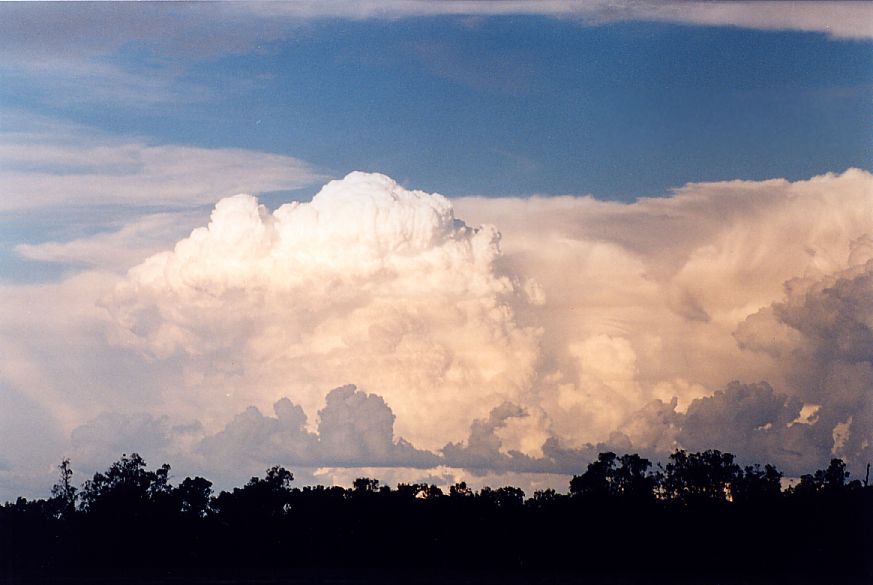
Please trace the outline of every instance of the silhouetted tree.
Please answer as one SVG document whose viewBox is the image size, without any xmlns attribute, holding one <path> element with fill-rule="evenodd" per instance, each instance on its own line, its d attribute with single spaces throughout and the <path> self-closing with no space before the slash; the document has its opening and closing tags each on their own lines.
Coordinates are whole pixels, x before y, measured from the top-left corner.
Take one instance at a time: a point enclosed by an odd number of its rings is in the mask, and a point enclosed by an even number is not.
<svg viewBox="0 0 873 585">
<path fill-rule="evenodd" d="M 437 486 L 424 483 L 409 484 L 401 483 L 397 485 L 396 495 L 401 499 L 434 499 L 442 496 L 442 492 Z M 384 485 L 382 489 L 386 487 Z"/>
<path fill-rule="evenodd" d="M 456 483 L 450 487 L 450 497 L 456 498 L 459 497 L 469 497 L 474 495 L 472 490 L 467 486 L 466 482 L 462 482 Z"/>
<path fill-rule="evenodd" d="M 708 450 L 701 453 L 688 453 L 683 450 L 678 450 L 669 456 L 670 462 L 666 465 L 663 483 L 663 488 L 668 498 L 687 505 L 699 502 L 718 502 L 726 500 L 731 488 L 741 473 L 739 466 L 734 463 L 734 455 L 716 450 Z"/>
<path fill-rule="evenodd" d="M 380 483 L 378 479 L 365 478 L 358 478 L 353 481 L 353 492 L 359 495 L 364 494 L 374 494 L 380 492 Z"/>
<path fill-rule="evenodd" d="M 136 516 L 145 514 L 149 502 L 169 492 L 168 477 L 170 466 L 166 463 L 154 471 L 148 471 L 146 463 L 139 454 L 133 453 L 129 456 L 125 453 L 120 460 L 112 464 L 106 473 L 95 473 L 92 479 L 84 483 L 81 498 L 84 509 L 89 512 L 114 516 Z"/>
<path fill-rule="evenodd" d="M 485 486 L 476 494 L 476 498 L 487 505 L 497 508 L 517 508 L 522 506 L 524 502 L 524 492 L 519 488 L 507 486 L 496 489 Z"/>
<path fill-rule="evenodd" d="M 824 490 L 833 491 L 839 491 L 845 488 L 850 473 L 846 470 L 846 464 L 840 459 L 835 458 L 830 461 L 829 466 L 823 471 L 821 479 L 821 484 Z"/>
<path fill-rule="evenodd" d="M 528 505 L 534 508 L 542 508 L 553 504 L 560 499 L 560 495 L 553 488 L 546 488 L 548 489 L 534 491 L 533 497 L 527 501 Z"/>
<path fill-rule="evenodd" d="M 658 475 L 650 472 L 651 462 L 647 459 L 643 458 L 636 454 L 625 454 L 618 459 L 620 465 L 613 472 L 613 487 L 611 491 L 626 498 L 637 500 L 652 500 L 655 496 L 655 492 L 659 479 Z"/>
<path fill-rule="evenodd" d="M 282 466 L 274 466 L 267 470 L 264 478 L 252 477 L 243 488 L 234 488 L 232 492 L 223 491 L 214 499 L 213 504 L 219 515 L 227 521 L 242 521 L 250 523 L 271 518 L 279 518 L 285 515 L 290 504 L 292 492 L 290 486 L 293 481 L 293 474 Z"/>
<path fill-rule="evenodd" d="M 572 496 L 578 497 L 583 496 L 588 497 L 605 498 L 617 493 L 615 478 L 615 470 L 617 458 L 616 454 L 612 452 L 598 454 L 598 459 L 587 466 L 587 470 L 580 476 L 573 476 L 570 482 L 570 492 Z"/>
<path fill-rule="evenodd" d="M 443 497 L 443 492 L 437 485 L 431 484 L 426 487 L 425 494 L 425 499 L 430 500 L 435 500 Z"/>
<path fill-rule="evenodd" d="M 291 483 L 294 479 L 294 475 L 283 467 L 276 465 L 267 470 L 263 478 L 253 477 L 241 488 L 234 488 L 232 492 L 221 492 L 214 502 L 215 507 L 219 514 L 228 520 L 238 520 L 248 518 L 253 521 L 261 519 L 282 517 L 288 509 L 291 498 Z"/>
<path fill-rule="evenodd" d="M 494 501 L 499 508 L 507 509 L 510 508 L 519 508 L 523 506 L 525 493 L 519 488 L 511 486 L 504 486 L 494 491 Z"/>
<path fill-rule="evenodd" d="M 731 495 L 733 500 L 739 502 L 748 502 L 772 500 L 781 496 L 781 481 L 783 474 L 774 466 L 767 464 L 762 468 L 759 463 L 754 465 L 745 467 L 743 473 L 737 475 L 731 486 Z"/>
<path fill-rule="evenodd" d="M 823 470 L 818 470 L 811 474 L 805 474 L 801 476 L 800 483 L 793 489 L 793 493 L 800 495 L 814 494 L 823 491 L 830 493 L 838 493 L 844 490 L 847 486 L 847 480 L 849 476 L 845 463 L 841 459 L 835 458 L 830 461 L 827 468 Z"/>
<path fill-rule="evenodd" d="M 420 497 L 425 497 L 421 493 L 426 492 L 426 484 L 413 484 L 399 483 L 394 493 L 397 498 L 403 500 L 413 500 Z"/>
<path fill-rule="evenodd" d="M 59 517 L 68 517 L 75 512 L 76 508 L 77 488 L 72 484 L 73 473 L 69 458 L 64 458 L 58 466 L 59 472 L 59 476 L 58 480 L 53 486 L 51 492 L 53 498 L 57 504 Z"/>
<path fill-rule="evenodd" d="M 192 478 L 188 477 L 175 489 L 174 494 L 178 501 L 180 512 L 183 514 L 193 518 L 202 518 L 208 512 L 210 504 L 210 499 L 212 495 L 212 482 L 201 477 Z"/>
<path fill-rule="evenodd" d="M 396 491 L 372 478 L 358 478 L 351 488 L 315 486 L 292 489 L 293 473 L 277 465 L 240 487 L 211 498 L 213 484 L 201 477 L 188 478 L 171 487 L 168 464 L 151 471 L 138 454 L 126 455 L 87 482 L 77 499 L 69 461 L 63 460 L 52 499 L 19 499 L 0 508 L 0 581 L 11 571 L 31 570 L 28 582 L 51 581 L 60 571 L 129 570 L 132 563 L 142 563 L 145 570 L 184 575 L 190 572 L 260 566 L 270 571 L 303 567 L 483 569 L 550 571 L 641 575 L 664 570 L 654 582 L 686 581 L 689 575 L 729 577 L 756 575 L 772 580 L 809 571 L 818 582 L 870 582 L 869 554 L 873 541 L 865 521 L 873 511 L 873 489 L 848 480 L 844 461 L 835 458 L 827 468 L 805 476 L 799 487 L 784 495 L 781 491 L 781 472 L 771 465 L 738 468 L 731 454 L 712 450 L 699 453 L 674 452 L 661 475 L 652 472 L 650 462 L 636 454 L 603 453 L 571 482 L 573 497 L 550 490 L 537 491 L 526 502 L 523 490 L 510 486 L 476 491 L 462 481 L 450 487 L 448 498 L 434 484 L 398 484 Z M 57 503 L 81 502 L 71 519 L 64 518 Z M 684 551 L 682 564 L 658 563 L 678 550 Z M 780 526 L 791 538 L 773 540 L 771 526 Z M 457 546 L 461 536 L 476 546 Z M 860 579 L 839 579 L 846 574 Z"/>
</svg>

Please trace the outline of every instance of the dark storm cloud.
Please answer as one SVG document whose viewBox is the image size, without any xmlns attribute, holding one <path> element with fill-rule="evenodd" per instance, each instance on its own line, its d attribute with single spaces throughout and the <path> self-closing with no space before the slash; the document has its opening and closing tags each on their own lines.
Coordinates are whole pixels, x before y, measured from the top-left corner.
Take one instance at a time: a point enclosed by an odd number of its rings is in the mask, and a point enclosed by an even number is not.
<svg viewBox="0 0 873 585">
<path fill-rule="evenodd" d="M 804 473 L 827 458 L 831 448 L 830 436 L 822 442 L 815 426 L 798 422 L 803 404 L 799 399 L 778 393 L 766 382 L 747 384 L 733 382 L 712 396 L 693 401 L 681 423 L 678 441 L 687 450 L 700 451 L 712 448 L 737 454 L 747 462 L 771 462 L 791 473 Z"/>
<path fill-rule="evenodd" d="M 838 273 L 824 277 L 797 279 L 786 284 L 785 300 L 773 304 L 750 316 L 738 327 L 735 336 L 742 347 L 753 351 L 766 352 L 786 366 L 792 388 L 806 403 L 821 405 L 815 425 L 819 442 L 832 444 L 832 453 L 860 461 L 869 459 L 873 442 L 873 260 L 867 260 Z M 854 247 L 853 258 L 860 263 L 864 259 Z"/>
<path fill-rule="evenodd" d="M 225 462 L 232 461 L 248 465 L 254 460 L 268 466 L 272 462 L 309 467 L 331 466 L 336 467 L 399 467 L 428 468 L 438 464 L 438 458 L 431 453 L 419 450 L 403 439 L 394 439 L 394 414 L 381 397 L 359 391 L 351 384 L 334 389 L 327 394 L 325 407 L 319 411 L 318 433 L 306 431 L 306 417 L 302 409 L 285 397 L 274 404 L 275 416 L 265 416 L 256 407 L 250 407 L 236 417 L 221 431 L 203 439 L 198 450 L 209 460 Z"/>
</svg>

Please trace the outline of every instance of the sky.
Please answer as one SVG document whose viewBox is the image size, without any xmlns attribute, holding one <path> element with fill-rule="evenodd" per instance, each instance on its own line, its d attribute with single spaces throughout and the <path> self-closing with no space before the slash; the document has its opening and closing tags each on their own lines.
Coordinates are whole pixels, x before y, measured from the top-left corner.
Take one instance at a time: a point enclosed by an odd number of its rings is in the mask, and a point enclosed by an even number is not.
<svg viewBox="0 0 873 585">
<path fill-rule="evenodd" d="M 600 451 L 639 452 L 656 461 L 676 448 L 730 450 L 744 462 L 772 462 L 794 477 L 842 456 L 856 476 L 873 456 L 873 10 L 864 3 L 408 1 L 379 2 L 159 3 L 0 3 L 0 500 L 48 493 L 61 458 L 70 457 L 80 480 L 134 450 L 154 465 L 169 461 L 177 478 L 201 473 L 225 488 L 278 463 L 293 469 L 300 483 L 347 483 L 362 475 L 401 481 L 561 488 Z"/>
</svg>

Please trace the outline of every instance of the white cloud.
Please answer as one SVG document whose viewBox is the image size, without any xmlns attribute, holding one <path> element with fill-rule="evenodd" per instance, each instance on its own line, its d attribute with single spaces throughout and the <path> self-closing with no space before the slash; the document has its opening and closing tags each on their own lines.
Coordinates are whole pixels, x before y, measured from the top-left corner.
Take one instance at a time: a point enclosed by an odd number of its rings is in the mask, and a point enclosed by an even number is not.
<svg viewBox="0 0 873 585">
<path fill-rule="evenodd" d="M 327 0 L 290 3 L 258 2 L 241 5 L 242 10 L 262 16 L 302 18 L 342 17 L 355 19 L 453 15 L 462 16 L 533 15 L 578 19 L 590 25 L 618 21 L 658 21 L 705 26 L 731 26 L 767 30 L 793 30 L 825 33 L 836 38 L 873 38 L 873 9 L 861 2 L 734 2 L 716 1 L 666 2 L 627 0 L 566 1 L 562 0 L 490 0 L 459 2 L 431 2 L 427 0 L 390 0 L 386 2 Z"/>
<path fill-rule="evenodd" d="M 119 52 L 124 46 L 137 45 L 161 55 L 172 55 L 176 63 L 182 55 L 195 60 L 231 53 L 243 53 L 258 50 L 270 42 L 307 33 L 307 25 L 316 19 L 336 18 L 355 19 L 396 19 L 439 16 L 480 17 L 508 15 L 527 15 L 571 19 L 590 26 L 619 21 L 656 21 L 702 26 L 730 26 L 766 30 L 789 30 L 822 33 L 837 39 L 873 39 L 873 8 L 862 2 L 699 1 L 695 2 L 619 0 L 485 0 L 437 2 L 426 0 L 300 0 L 293 2 L 262 2 L 224 3 L 212 6 L 172 3 L 135 3 L 118 6 L 99 3 L 85 6 L 37 3 L 27 4 L 3 3 L 0 8 L 0 61 L 5 61 L 7 70 L 28 69 L 54 75 L 58 82 L 66 77 L 57 66 L 59 54 L 91 82 L 97 99 L 120 91 L 129 99 L 152 103 L 187 97 L 171 85 L 178 72 L 165 65 L 141 72 L 158 87 L 150 86 L 102 57 Z M 76 91 L 80 99 L 96 99 L 84 92 Z"/>
<path fill-rule="evenodd" d="M 649 20 L 708 26 L 730 26 L 766 30 L 791 30 L 824 33 L 833 38 L 845 38 L 868 39 L 873 37 L 873 11 L 870 6 L 855 2 L 754 2 L 750 1 L 728 2 L 723 1 L 705 2 L 631 2 L 619 3 L 615 16 L 616 20 Z"/>
<path fill-rule="evenodd" d="M 250 196 L 238 196 L 218 202 L 208 227 L 198 228 L 171 251 L 154 256 L 130 271 L 127 281 L 104 301 L 117 326 L 112 333 L 115 342 L 159 358 L 185 354 L 198 392 L 233 392 L 227 406 L 262 405 L 286 394 L 312 415 L 323 399 L 323 389 L 352 381 L 385 397 L 397 414 L 400 433 L 418 444 L 436 448 L 449 437 L 461 438 L 472 418 L 529 387 L 537 354 L 538 330 L 516 324 L 513 306 L 528 304 L 518 282 L 497 268 L 498 233 L 491 227 L 470 228 L 454 217 L 450 201 L 440 196 L 405 190 L 384 176 L 355 173 L 329 184 L 309 203 L 284 205 L 271 214 Z M 232 371 L 243 377 L 246 383 L 229 382 L 225 376 Z"/>
<path fill-rule="evenodd" d="M 796 471 L 808 471 L 835 451 L 855 462 L 869 456 L 873 375 L 869 314 L 873 218 L 873 175 L 853 170 L 800 181 L 742 181 L 686 185 L 670 197 L 619 204 L 585 197 L 454 199 L 403 189 L 386 177 L 356 173 L 326 186 L 310 203 L 292 203 L 270 213 L 251 196 L 228 197 L 215 206 L 210 223 L 121 276 L 100 268 L 122 266 L 124 255 L 99 254 L 100 245 L 118 245 L 133 236 L 137 258 L 172 230 L 173 221 L 147 217 L 98 240 L 20 249 L 33 257 L 89 262 L 96 267 L 47 285 L 6 285 L 0 288 L 0 380 L 15 403 L 40 411 L 60 438 L 94 418 L 94 403 L 109 411 L 173 417 L 171 429 L 187 421 L 200 421 L 205 451 L 196 451 L 193 435 L 171 434 L 165 452 L 208 475 L 219 475 L 235 460 L 265 462 L 281 456 L 318 477 L 358 475 L 344 465 L 413 467 L 432 456 L 456 478 L 462 465 L 482 474 L 577 472 L 598 449 L 637 450 L 650 457 L 679 445 L 702 449 L 717 440 L 746 459 L 766 459 Z M 362 389 L 326 396 L 326 391 L 349 382 Z M 0 450 L 0 461 L 18 465 Z"/>
<path fill-rule="evenodd" d="M 873 230 L 873 186 L 869 172 L 850 170 L 840 175 L 827 174 L 804 181 L 738 181 L 687 185 L 668 198 L 642 199 L 632 204 L 604 202 L 585 197 L 509 199 L 470 198 L 454 200 L 458 213 L 474 223 L 486 219 L 501 227 L 504 261 L 508 268 L 538 282 L 545 291 L 545 304 L 534 309 L 534 317 L 548 332 L 543 342 L 560 344 L 546 353 L 565 356 L 557 370 L 576 373 L 581 360 L 567 351 L 570 342 L 581 343 L 595 334 L 628 341 L 636 357 L 625 360 L 637 370 L 636 378 L 642 387 L 679 378 L 716 389 L 738 376 L 751 380 L 767 379 L 778 387 L 785 379 L 770 380 L 774 363 L 741 351 L 732 335 L 739 322 L 782 297 L 784 283 L 799 276 L 817 277 L 847 268 L 850 254 L 857 256 L 858 242 Z"/>
<path fill-rule="evenodd" d="M 292 157 L 233 148 L 213 149 L 186 146 L 153 144 L 146 140 L 130 140 L 102 133 L 86 127 L 4 110 L 4 124 L 0 134 L 0 181 L 3 185 L 3 196 L 0 200 L 0 212 L 76 206 L 114 205 L 187 208 L 211 203 L 218 197 L 244 191 L 253 193 L 295 189 L 309 185 L 322 178 L 308 164 Z"/>
<path fill-rule="evenodd" d="M 261 405 L 286 393 L 313 415 L 325 388 L 351 380 L 385 397 L 398 416 L 398 428 L 416 444 L 432 449 L 463 438 L 469 425 L 506 399 L 536 414 L 538 437 L 553 433 L 578 446 L 605 440 L 617 430 L 648 437 L 639 414 L 654 399 L 682 398 L 683 407 L 735 379 L 767 380 L 783 391 L 796 394 L 788 373 L 768 356 L 744 352 L 732 335 L 741 322 L 782 295 L 782 283 L 801 275 L 824 275 L 843 268 L 866 234 L 873 233 L 873 215 L 858 212 L 870 208 L 870 175 L 859 170 L 792 183 L 783 180 L 688 185 L 668 199 L 646 199 L 630 205 L 599 202 L 589 198 L 465 199 L 454 201 L 465 217 L 501 224 L 506 234 L 501 255 L 493 228 L 472 229 L 456 220 L 447 199 L 401 189 L 384 176 L 356 174 L 330 184 L 309 204 L 291 204 L 271 214 L 250 197 L 227 198 L 216 207 L 210 225 L 132 270 L 129 279 L 106 303 L 114 315 L 116 341 L 158 357 L 186 354 L 195 389 L 226 387 L 225 375 L 232 373 L 236 408 L 246 401 Z M 537 441 L 526 441 L 528 455 L 538 453 Z M 524 290 L 541 289 L 534 303 Z"/>
<path fill-rule="evenodd" d="M 871 9 L 862 2 L 829 2 L 665 2 L 622 0 L 567 1 L 563 0 L 488 0 L 457 2 L 433 2 L 426 0 L 299 0 L 294 2 L 263 2 L 229 3 L 207 8 L 201 6 L 140 4 L 122 7 L 97 5 L 85 7 L 3 5 L 0 23 L 0 41 L 3 53 L 20 59 L 22 55 L 44 59 L 56 55 L 74 40 L 78 49 L 86 54 L 96 54 L 117 49 L 126 43 L 151 41 L 166 50 L 183 51 L 203 57 L 221 53 L 250 50 L 260 44 L 292 33 L 303 23 L 314 18 L 399 18 L 456 15 L 462 16 L 535 15 L 578 19 L 589 24 L 629 20 L 658 21 L 717 26 L 733 26 L 767 30 L 792 30 L 822 32 L 838 38 L 870 38 L 873 34 Z"/>
<path fill-rule="evenodd" d="M 204 85 L 192 83 L 184 79 L 181 71 L 166 67 L 141 68 L 137 70 L 128 69 L 109 60 L 85 59 L 78 53 L 71 53 L 67 47 L 52 55 L 33 60 L 25 59 L 2 65 L 5 83 L 39 97 L 35 100 L 50 106 L 91 105 L 132 108 L 154 108 L 210 101 L 218 98 L 215 90 Z"/>
<path fill-rule="evenodd" d="M 791 361 L 785 356 L 804 346 L 803 335 L 815 337 L 817 354 L 842 347 L 841 360 L 868 354 L 863 309 L 849 310 L 868 293 L 859 276 L 849 284 L 845 277 L 870 255 L 869 235 L 873 230 L 873 181 L 866 171 L 850 170 L 840 175 L 828 174 L 805 181 L 740 181 L 686 185 L 669 198 L 643 199 L 633 204 L 607 203 L 584 197 L 509 199 L 470 198 L 454 200 L 458 213 L 472 222 L 488 220 L 501 227 L 504 266 L 538 283 L 545 292 L 544 303 L 519 312 L 519 319 L 529 319 L 544 328 L 538 376 L 532 387 L 539 407 L 547 413 L 552 431 L 575 446 L 606 440 L 612 431 L 621 431 L 642 448 L 677 444 L 683 413 L 692 403 L 735 380 L 767 380 L 777 391 L 811 404 L 844 402 L 832 419 L 820 419 L 819 435 L 830 438 L 832 428 L 854 410 L 867 409 L 869 403 L 842 397 L 836 383 L 825 381 L 826 367 L 811 375 L 818 362 L 810 354 Z M 790 301 L 780 310 L 784 320 L 765 325 L 756 313 L 771 314 L 770 304 L 782 299 L 787 281 L 794 290 L 807 281 L 830 291 L 827 302 L 815 300 L 816 312 L 800 306 L 795 310 L 809 319 L 789 327 Z M 759 328 L 756 336 L 740 335 L 754 325 Z M 665 412 L 673 396 L 677 405 Z M 859 445 L 866 439 L 855 433 Z"/>
<path fill-rule="evenodd" d="M 210 5 L 165 2 L 109 4 L 49 3 L 0 3 L 0 66 L 5 82 L 28 94 L 31 101 L 53 106 L 85 105 L 113 108 L 155 109 L 222 99 L 223 92 L 248 91 L 257 81 L 255 77 L 224 83 L 219 91 L 192 80 L 192 65 L 222 55 L 261 52 L 274 43 L 310 34 L 312 23 L 324 19 L 395 19 L 448 16 L 468 17 L 472 25 L 480 17 L 512 15 L 542 16 L 572 20 L 589 27 L 620 21 L 666 22 L 698 26 L 726 26 L 768 30 L 788 30 L 821 33 L 836 39 L 873 39 L 873 6 L 859 2 L 664 2 L 625 0 L 495 0 L 435 2 L 427 0 L 305 0 L 290 2 L 232 2 Z M 526 75 L 523 67 L 501 72 L 497 81 L 483 81 L 481 75 L 470 75 L 462 64 L 446 69 L 439 55 L 429 55 L 426 65 L 476 87 L 484 83 L 503 89 L 512 87 Z M 130 65 L 131 52 L 140 57 L 136 68 Z"/>
<path fill-rule="evenodd" d="M 56 263 L 80 267 L 93 267 L 122 273 L 131 266 L 139 263 L 181 238 L 203 220 L 205 214 L 199 211 L 169 213 L 147 214 L 123 223 L 113 222 L 114 230 L 65 241 L 52 241 L 35 244 L 17 244 L 14 249 L 18 255 L 29 260 Z"/>
</svg>

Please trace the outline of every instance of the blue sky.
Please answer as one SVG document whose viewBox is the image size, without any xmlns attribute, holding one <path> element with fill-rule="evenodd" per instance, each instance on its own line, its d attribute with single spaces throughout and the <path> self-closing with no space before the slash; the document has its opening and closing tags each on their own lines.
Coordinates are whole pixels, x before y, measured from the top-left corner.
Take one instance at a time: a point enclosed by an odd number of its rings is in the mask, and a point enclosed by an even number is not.
<svg viewBox="0 0 873 585">
<path fill-rule="evenodd" d="M 857 467 L 873 455 L 873 358 L 869 345 L 873 287 L 873 3 L 753 2 L 304 0 L 260 3 L 0 3 L 0 405 L 0 498 L 48 492 L 60 456 L 72 456 L 75 469 L 100 470 L 125 450 L 233 484 L 280 462 L 304 482 L 346 482 L 366 468 L 390 463 L 385 480 L 511 483 L 529 488 L 566 487 L 565 472 L 604 445 L 662 457 L 676 446 L 730 450 L 749 462 L 774 462 L 791 473 L 808 473 L 838 454 Z M 331 444 L 330 416 L 353 411 L 349 443 Z M 442 467 L 426 471 L 401 436 Z M 322 413 L 332 389 L 348 383 L 335 407 Z M 493 475 L 467 475 L 470 464 Z"/>
<path fill-rule="evenodd" d="M 235 173 L 238 189 L 257 193 L 272 207 L 288 199 L 308 200 L 324 179 L 357 170 L 384 172 L 404 185 L 452 196 L 475 195 L 590 194 L 599 199 L 629 201 L 648 196 L 663 196 L 689 182 L 783 177 L 792 180 L 873 164 L 873 34 L 864 27 L 866 7 L 805 4 L 705 13 L 713 5 L 683 4 L 664 15 L 671 5 L 575 3 L 513 4 L 507 15 L 499 3 L 297 3 L 253 4 L 6 4 L 0 7 L 0 136 L 7 148 L 0 154 L 8 211 L 0 210 L 0 267 L 5 278 L 34 281 L 58 276 L 66 267 L 24 260 L 14 251 L 17 244 L 65 240 L 117 227 L 118 217 L 167 207 L 148 195 L 150 177 L 142 177 L 137 198 L 128 184 L 111 193 L 114 178 L 142 172 L 137 164 L 85 155 L 92 168 L 58 153 L 94 147 L 185 146 L 200 148 L 198 161 L 220 148 L 292 157 L 310 172 L 264 182 L 243 171 Z M 105 188 L 98 214 L 76 189 L 66 194 L 58 185 L 96 172 Z M 177 197 L 174 206 L 203 208 L 226 194 L 224 178 L 216 177 L 193 198 Z M 47 181 L 56 186 L 51 205 L 36 204 Z M 34 153 L 36 147 L 62 147 L 52 156 Z"/>
<path fill-rule="evenodd" d="M 873 43 L 868 39 L 835 39 L 823 33 L 634 21 L 596 25 L 544 16 L 517 15 L 482 17 L 442 16 L 393 19 L 315 19 L 291 24 L 273 37 L 224 50 L 162 42 L 160 34 L 77 51 L 76 40 L 64 48 L 70 67 L 27 66 L 13 56 L 0 69 L 0 106 L 81 123 L 114 134 L 142 136 L 158 143 L 244 148 L 294 156 L 335 177 L 355 169 L 385 172 L 410 186 L 452 195 L 585 194 L 620 200 L 662 195 L 687 182 L 780 177 L 795 179 L 854 166 L 869 169 L 873 107 Z M 215 36 L 232 25 L 215 21 Z"/>
</svg>

